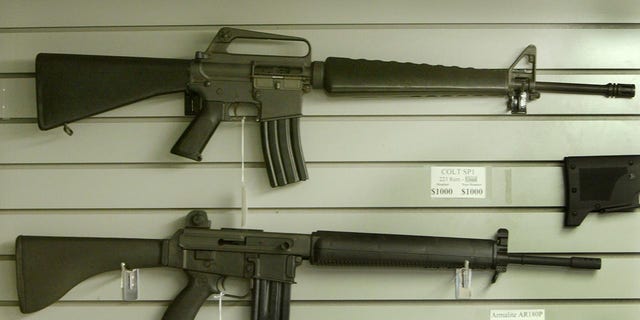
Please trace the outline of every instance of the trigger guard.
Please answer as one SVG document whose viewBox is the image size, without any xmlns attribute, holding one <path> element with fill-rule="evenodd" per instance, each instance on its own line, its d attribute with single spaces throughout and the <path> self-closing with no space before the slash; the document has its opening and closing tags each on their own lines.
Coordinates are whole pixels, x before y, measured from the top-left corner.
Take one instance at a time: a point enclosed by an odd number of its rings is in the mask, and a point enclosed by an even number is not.
<svg viewBox="0 0 640 320">
<path fill-rule="evenodd" d="M 247 291 L 244 295 L 240 295 L 232 294 L 227 293 L 225 286 L 225 281 L 230 277 L 227 277 L 221 276 L 218 280 L 216 284 L 216 288 L 219 292 L 217 293 L 224 292 L 224 295 L 229 297 L 241 299 L 247 298 L 251 296 L 251 286 L 248 286 L 248 290 Z"/>
</svg>

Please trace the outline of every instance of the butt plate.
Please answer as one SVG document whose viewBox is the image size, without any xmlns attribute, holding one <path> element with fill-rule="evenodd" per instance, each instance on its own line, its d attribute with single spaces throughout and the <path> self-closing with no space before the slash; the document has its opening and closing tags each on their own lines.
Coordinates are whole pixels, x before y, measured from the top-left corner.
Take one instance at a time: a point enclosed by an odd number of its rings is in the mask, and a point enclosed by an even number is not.
<svg viewBox="0 0 640 320">
<path fill-rule="evenodd" d="M 603 156 L 565 157 L 566 203 L 565 226 L 579 226 L 590 212 L 613 212 L 630 211 L 640 206 L 639 200 L 640 192 L 640 155 L 626 155 L 622 156 Z"/>
</svg>

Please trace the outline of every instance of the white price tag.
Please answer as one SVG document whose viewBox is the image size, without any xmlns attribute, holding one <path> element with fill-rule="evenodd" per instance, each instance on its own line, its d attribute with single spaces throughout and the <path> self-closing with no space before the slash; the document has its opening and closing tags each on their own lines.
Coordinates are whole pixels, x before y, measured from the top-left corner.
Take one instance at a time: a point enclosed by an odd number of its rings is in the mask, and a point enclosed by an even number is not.
<svg viewBox="0 0 640 320">
<path fill-rule="evenodd" d="M 430 192 L 431 198 L 486 198 L 486 167 L 431 167 L 431 187 Z"/>
<path fill-rule="evenodd" d="M 545 320 L 545 309 L 525 309 L 523 310 L 490 310 L 490 320 Z"/>
</svg>

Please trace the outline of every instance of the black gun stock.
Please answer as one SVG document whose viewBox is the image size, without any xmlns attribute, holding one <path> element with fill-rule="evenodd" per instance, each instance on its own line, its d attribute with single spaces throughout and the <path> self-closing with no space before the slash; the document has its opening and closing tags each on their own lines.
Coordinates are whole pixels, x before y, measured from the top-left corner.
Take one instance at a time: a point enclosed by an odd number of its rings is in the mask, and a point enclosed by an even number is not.
<svg viewBox="0 0 640 320">
<path fill-rule="evenodd" d="M 128 267 L 135 268 L 162 267 L 162 240 L 136 239 L 102 238 L 47 237 L 31 236 L 19 236 L 16 240 L 16 261 L 17 289 L 21 312 L 28 313 L 37 311 L 53 303 L 59 299 L 74 286 L 92 276 L 108 271 L 120 269 L 120 263 L 126 261 Z"/>
<path fill-rule="evenodd" d="M 36 71 L 38 122 L 42 130 L 50 129 L 156 95 L 185 91 L 185 114 L 196 116 L 170 151 L 174 154 L 198 161 L 202 161 L 202 152 L 221 121 L 236 120 L 241 117 L 234 112 L 239 104 L 251 104 L 257 107 L 261 128 L 262 148 L 270 184 L 275 187 L 306 180 L 308 176 L 300 141 L 299 119 L 302 115 L 302 95 L 313 88 L 324 89 L 329 95 L 371 96 L 506 96 L 508 109 L 513 113 L 525 114 L 528 102 L 539 98 L 542 91 L 632 98 L 636 87 L 632 84 L 611 84 L 601 85 L 541 82 L 536 82 L 536 47 L 528 46 L 508 69 L 479 69 L 423 64 L 360 60 L 330 57 L 323 62 L 311 62 L 311 45 L 302 38 L 230 28 L 221 28 L 205 52 L 197 52 L 194 60 L 55 54 L 40 53 L 36 59 Z M 303 43 L 308 50 L 304 56 L 283 56 L 229 53 L 228 47 L 236 39 Z M 517 68 L 523 60 L 528 68 Z"/>
<path fill-rule="evenodd" d="M 189 81 L 188 71 L 190 60 L 151 58 L 106 56 L 65 54 L 39 53 L 36 58 L 36 92 L 39 129 L 46 130 L 158 95 L 184 91 L 186 85 Z"/>
<path fill-rule="evenodd" d="M 189 278 L 188 283 L 167 309 L 163 320 L 187 320 L 194 319 L 200 307 L 211 294 L 220 292 L 220 286 L 226 276 L 243 278 L 252 280 L 252 320 L 288 320 L 291 289 L 297 267 L 305 260 L 314 265 L 361 266 L 436 268 L 462 268 L 467 262 L 470 268 L 495 270 L 494 283 L 499 273 L 505 272 L 508 264 L 523 264 L 557 266 L 584 269 L 601 269 L 601 260 L 597 258 L 560 258 L 508 253 L 508 230 L 499 229 L 495 240 L 403 235 L 318 231 L 311 234 L 274 233 L 257 230 L 231 229 L 209 229 L 210 223 L 204 211 L 192 211 L 187 217 L 187 227 L 178 230 L 170 239 L 161 240 L 19 236 L 16 241 L 17 282 L 20 310 L 24 313 L 35 312 L 53 303 L 80 282 L 94 275 L 107 271 L 120 269 L 123 262 L 130 269 L 162 266 L 183 269 Z"/>
</svg>

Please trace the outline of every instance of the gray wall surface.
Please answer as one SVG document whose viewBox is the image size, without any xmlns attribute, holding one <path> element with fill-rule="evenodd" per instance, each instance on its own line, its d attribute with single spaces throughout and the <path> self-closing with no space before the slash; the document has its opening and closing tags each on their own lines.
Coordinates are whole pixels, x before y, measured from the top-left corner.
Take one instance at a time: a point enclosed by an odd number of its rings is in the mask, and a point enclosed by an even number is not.
<svg viewBox="0 0 640 320">
<path fill-rule="evenodd" d="M 0 292 L 0 319 L 123 319 L 156 320 L 187 280 L 180 270 L 142 269 L 141 299 L 134 303 L 120 302 L 119 272 L 110 272 L 88 279 L 47 309 L 26 316 L 19 312 L 15 284 L 15 237 L 21 234 L 67 236 L 166 238 L 182 225 L 184 215 L 194 208 L 207 209 L 215 227 L 240 227 L 240 122 L 222 123 L 198 164 L 170 154 L 169 150 L 191 119 L 184 116 L 181 94 L 157 97 L 71 124 L 75 134 L 69 138 L 62 130 L 39 131 L 36 122 L 34 58 L 40 52 L 143 56 L 191 59 L 196 50 L 204 50 L 222 25 L 304 37 L 312 44 L 314 61 L 333 56 L 487 68 L 507 68 L 529 43 L 538 47 L 539 81 L 640 83 L 640 7 L 636 0 L 538 1 L 533 2 L 452 0 L 446 1 L 194 1 L 0 1 Z M 305 95 L 301 132 L 310 177 L 309 181 L 271 190 L 265 174 L 257 123 L 248 122 L 245 129 L 246 177 L 249 200 L 248 228 L 301 233 L 330 230 L 483 238 L 492 239 L 500 226 L 510 229 L 510 251 L 602 257 L 602 271 L 585 271 L 556 268 L 512 266 L 496 283 L 490 286 L 491 271 L 474 272 L 472 300 L 454 299 L 454 270 L 352 268 L 300 266 L 293 289 L 291 319 L 460 319 L 489 320 L 490 309 L 544 309 L 548 320 L 637 319 L 640 312 L 640 211 L 603 215 L 591 214 L 578 229 L 562 228 L 564 204 L 563 157 L 579 155 L 640 154 L 640 99 L 620 99 L 547 93 L 529 105 L 528 116 L 507 115 L 504 98 L 480 97 L 406 98 L 358 98 L 328 97 L 320 91 Z M 487 197 L 483 199 L 439 199 L 430 197 L 430 168 L 434 166 L 487 167 Z M 224 319 L 249 319 L 249 301 L 225 298 Z M 204 305 L 196 319 L 216 319 L 218 303 L 212 299 Z"/>
</svg>

